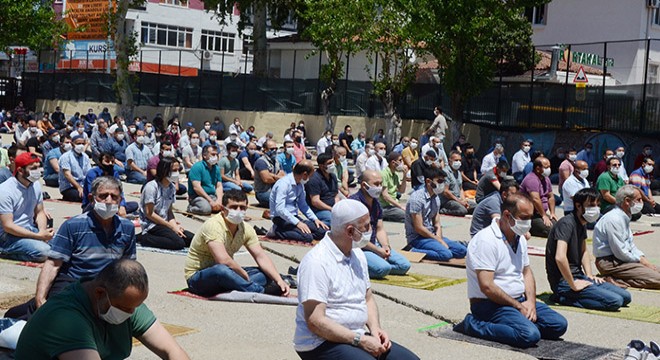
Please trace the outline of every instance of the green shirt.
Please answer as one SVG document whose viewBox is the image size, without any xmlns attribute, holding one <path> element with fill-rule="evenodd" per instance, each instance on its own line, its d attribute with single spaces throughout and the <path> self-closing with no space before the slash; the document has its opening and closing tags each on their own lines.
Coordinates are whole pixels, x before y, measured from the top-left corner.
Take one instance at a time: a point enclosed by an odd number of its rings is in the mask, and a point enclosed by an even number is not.
<svg viewBox="0 0 660 360">
<path fill-rule="evenodd" d="M 206 161 L 199 161 L 192 166 L 188 174 L 188 195 L 193 198 L 198 196 L 194 190 L 192 182 L 195 181 L 200 181 L 202 187 L 208 195 L 216 195 L 216 186 L 217 182 L 221 181 L 220 171 L 218 165 L 215 165 L 209 168 Z"/>
<path fill-rule="evenodd" d="M 391 197 L 396 200 L 397 190 L 401 182 L 398 173 L 391 171 L 389 167 L 387 167 L 381 171 L 382 179 L 382 185 Z M 389 202 L 385 201 L 382 195 L 379 199 L 380 204 L 383 208 L 393 206 Z"/>
<path fill-rule="evenodd" d="M 228 157 L 223 157 L 218 161 L 218 166 L 220 169 L 224 169 L 224 174 L 228 177 L 233 178 L 235 177 L 235 173 L 239 166 L 239 163 L 237 159 L 233 159 L 230 161 Z"/>
<path fill-rule="evenodd" d="M 71 285 L 65 290 L 49 299 L 33 316 L 25 326 L 19 338 L 15 355 L 16 359 L 46 360 L 53 359 L 66 352 L 84 349 L 93 349 L 97 351 L 102 359 L 124 359 L 130 356 L 132 348 L 132 337 L 138 337 L 144 334 L 154 323 L 156 319 L 152 312 L 143 303 L 136 309 L 130 319 L 120 325 L 112 325 L 97 317 L 97 310 L 92 308 L 92 303 L 80 283 L 91 279 L 84 279 Z"/>
<path fill-rule="evenodd" d="M 599 176 L 597 180 L 597 190 L 608 190 L 613 197 L 614 197 L 619 188 L 625 185 L 625 183 L 619 175 L 616 180 L 608 170 Z M 601 195 L 601 201 L 600 206 L 602 212 L 609 206 L 614 205 L 604 200 Z"/>
</svg>

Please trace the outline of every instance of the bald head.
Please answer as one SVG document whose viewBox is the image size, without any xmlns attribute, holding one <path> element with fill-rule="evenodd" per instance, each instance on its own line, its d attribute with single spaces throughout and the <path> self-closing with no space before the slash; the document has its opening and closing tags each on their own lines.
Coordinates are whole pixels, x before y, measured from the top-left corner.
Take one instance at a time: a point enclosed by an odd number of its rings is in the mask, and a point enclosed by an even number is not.
<svg viewBox="0 0 660 360">
<path fill-rule="evenodd" d="M 362 174 L 362 180 L 371 186 L 375 185 L 376 182 L 380 183 L 382 182 L 382 178 L 381 173 L 373 170 L 365 170 Z"/>
<path fill-rule="evenodd" d="M 295 165 L 293 171 L 294 175 L 300 175 L 306 173 L 310 173 L 314 171 L 314 164 L 309 160 L 303 160 Z"/>
</svg>

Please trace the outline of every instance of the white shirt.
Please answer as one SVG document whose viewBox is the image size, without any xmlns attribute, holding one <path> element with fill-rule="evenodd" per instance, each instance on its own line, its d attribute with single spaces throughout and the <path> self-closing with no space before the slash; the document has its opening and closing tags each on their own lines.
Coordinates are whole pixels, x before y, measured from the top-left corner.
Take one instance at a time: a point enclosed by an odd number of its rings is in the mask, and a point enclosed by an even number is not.
<svg viewBox="0 0 660 360">
<path fill-rule="evenodd" d="M 303 303 L 309 300 L 313 300 L 326 304 L 325 317 L 352 331 L 364 334 L 368 315 L 366 301 L 366 292 L 371 286 L 369 279 L 367 262 L 364 254 L 361 249 L 351 249 L 350 257 L 346 257 L 327 235 L 303 257 L 298 270 L 298 298 L 299 302 L 296 313 L 296 326 L 294 338 L 294 347 L 296 351 L 309 351 L 314 349 L 326 340 L 310 331 L 305 320 Z"/>
<path fill-rule="evenodd" d="M 369 156 L 366 151 L 360 154 L 357 158 L 355 163 L 356 167 L 355 165 L 356 178 L 359 178 L 361 175 L 366 169 L 366 163 L 369 157 Z"/>
<path fill-rule="evenodd" d="M 369 157 L 365 163 L 365 169 L 368 170 L 373 170 L 379 172 L 383 170 L 388 167 L 388 165 L 387 161 L 384 157 L 379 160 L 377 155 L 372 155 L 374 156 Z"/>
<path fill-rule="evenodd" d="M 498 161 L 499 161 L 499 157 L 496 158 L 494 152 L 492 152 L 483 157 L 480 172 L 483 174 L 490 170 L 492 171 L 495 166 L 496 166 Z"/>
<path fill-rule="evenodd" d="M 525 167 L 531 160 L 529 153 L 524 152 L 522 149 L 517 152 L 514 155 L 512 159 L 511 170 L 513 174 L 520 172 L 524 172 L 523 171 Z"/>
<path fill-rule="evenodd" d="M 118 127 L 119 126 L 115 123 L 109 127 L 107 131 L 109 135 L 115 134 L 114 133 L 115 131 Z M 127 125 L 122 125 L 123 129 L 125 134 L 128 134 L 128 128 L 125 126 Z"/>
<path fill-rule="evenodd" d="M 426 143 L 422 148 L 420 155 L 420 157 L 424 156 L 430 150 L 435 152 L 436 154 L 436 162 L 440 162 L 441 159 L 444 163 L 444 167 L 448 165 L 448 160 L 445 152 L 442 143 L 440 144 L 438 149 L 433 148 L 430 143 Z"/>
<path fill-rule="evenodd" d="M 574 174 L 571 174 L 564 182 L 562 188 L 563 201 L 564 207 L 564 211 L 574 211 L 574 205 L 572 197 L 581 189 L 590 187 L 588 181 L 585 179 L 579 180 L 581 179 L 576 178 Z"/>
<path fill-rule="evenodd" d="M 37 129 L 36 133 L 33 133 L 28 129 L 21 134 L 19 141 L 21 144 L 25 145 L 28 140 L 33 137 L 39 138 L 43 136 L 43 132 L 39 129 Z"/>
<path fill-rule="evenodd" d="M 499 227 L 499 217 L 493 219 L 491 225 L 478 232 L 469 243 L 466 262 L 466 269 L 468 281 L 468 298 L 474 298 L 487 299 L 487 297 L 480 289 L 475 270 L 485 270 L 494 272 L 494 281 L 497 286 L 514 299 L 524 295 L 525 289 L 523 274 L 523 270 L 529 263 L 526 240 L 524 236 L 518 236 L 518 246 L 515 254 Z"/>
<path fill-rule="evenodd" d="M 322 137 L 317 143 L 317 154 L 325 153 L 327 147 L 332 145 L 332 140 L 330 139 L 329 141 L 326 137 Z"/>
<path fill-rule="evenodd" d="M 622 159 L 618 159 L 620 160 L 619 175 L 618 175 L 624 182 L 628 182 L 629 180 L 629 179 L 625 165 Z"/>
</svg>

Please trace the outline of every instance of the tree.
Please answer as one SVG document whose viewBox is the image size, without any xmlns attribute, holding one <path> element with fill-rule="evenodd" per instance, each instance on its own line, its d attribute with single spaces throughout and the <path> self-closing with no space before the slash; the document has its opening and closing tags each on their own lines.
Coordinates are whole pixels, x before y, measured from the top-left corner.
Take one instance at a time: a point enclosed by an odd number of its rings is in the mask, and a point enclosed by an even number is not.
<svg viewBox="0 0 660 360">
<path fill-rule="evenodd" d="M 518 73 L 531 68 L 534 64 L 532 60 L 533 48 L 531 40 L 532 30 L 530 22 L 523 15 L 526 7 L 541 6 L 550 0 L 421 0 L 417 3 L 420 10 L 414 14 L 413 21 L 420 25 L 419 39 L 424 41 L 427 51 L 435 56 L 440 67 L 442 85 L 450 93 L 453 137 L 458 138 L 466 102 L 472 97 L 477 95 L 492 84 L 492 78 L 498 69 L 511 73 Z"/>
<path fill-rule="evenodd" d="M 50 48 L 60 40 L 60 35 L 64 34 L 67 28 L 64 22 L 57 19 L 53 7 L 53 0 L 0 0 L 0 51 L 7 51 L 9 46 L 26 46 L 34 50 L 39 50 L 46 47 Z"/>
</svg>

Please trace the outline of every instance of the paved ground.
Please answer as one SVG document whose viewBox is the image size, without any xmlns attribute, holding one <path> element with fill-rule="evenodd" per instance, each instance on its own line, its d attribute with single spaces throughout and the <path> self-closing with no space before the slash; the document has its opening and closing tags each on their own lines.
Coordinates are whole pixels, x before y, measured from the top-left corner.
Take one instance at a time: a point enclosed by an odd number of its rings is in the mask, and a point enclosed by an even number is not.
<svg viewBox="0 0 660 360">
<path fill-rule="evenodd" d="M 183 274 L 184 256 L 138 251 L 138 260 L 144 264 L 150 276 L 150 293 L 147 303 L 161 321 L 198 329 L 197 333 L 176 338 L 193 359 L 293 359 L 298 358 L 291 345 L 295 326 L 295 307 L 205 301 L 167 294 L 167 291 L 180 289 L 186 286 Z M 521 359 L 530 357 L 518 353 L 448 340 L 432 338 L 416 330 L 438 323 L 441 317 L 458 323 L 469 310 L 466 294 L 466 283 L 431 291 L 417 290 L 374 283 L 374 289 L 398 301 L 389 300 L 379 296 L 377 300 L 380 311 L 382 324 L 394 340 L 410 348 L 423 359 L 457 358 Z M 569 321 L 569 329 L 564 339 L 592 345 L 617 349 L 624 347 L 630 339 L 638 338 L 647 341 L 660 338 L 660 325 L 612 318 L 567 311 L 560 311 Z M 39 269 L 17 266 L 0 262 L 0 309 L 33 294 Z M 443 216 L 444 232 L 449 238 L 466 241 L 470 219 Z M 465 270 L 429 264 L 413 264 L 411 272 L 454 278 L 465 278 Z M 660 238 L 657 233 L 635 237 L 636 242 L 654 263 L 660 264 L 660 247 L 656 246 Z M 45 208 L 53 214 L 56 228 L 64 221 L 64 217 L 77 214 L 81 211 L 77 205 L 47 201 Z M 550 290 L 545 275 L 544 257 L 531 256 L 531 265 L 535 273 L 539 292 Z M 309 248 L 269 243 L 263 243 L 266 248 L 301 259 Z M 385 223 L 394 248 L 400 248 L 405 244 L 403 224 Z M 660 293 L 633 291 L 633 301 L 640 304 L 660 306 Z M 283 273 L 296 263 L 280 256 L 271 255 L 277 267 Z M 261 210 L 250 209 L 247 214 L 253 218 L 251 224 L 269 227 L 271 222 L 261 219 Z M 633 230 L 653 230 L 650 224 L 660 219 L 645 217 L 633 225 Z M 131 358 L 150 359 L 155 357 L 143 346 L 137 346 Z M 201 225 L 198 221 L 177 215 L 185 227 L 193 232 Z M 252 258 L 244 252 L 235 256 L 242 265 L 253 264 Z M 125 189 L 126 194 L 139 191 L 139 186 L 128 184 Z M 545 240 L 532 238 L 530 245 L 545 246 Z M 60 198 L 57 189 L 45 188 L 53 198 Z M 185 210 L 186 200 L 178 200 L 176 207 Z M 429 316 L 404 304 L 408 304 L 437 316 Z M 138 200 L 128 195 L 127 200 Z M 249 202 L 257 203 L 252 196 Z"/>
</svg>

